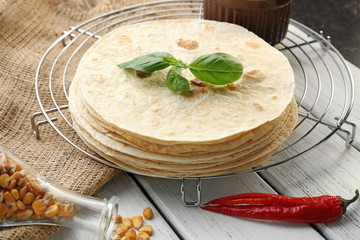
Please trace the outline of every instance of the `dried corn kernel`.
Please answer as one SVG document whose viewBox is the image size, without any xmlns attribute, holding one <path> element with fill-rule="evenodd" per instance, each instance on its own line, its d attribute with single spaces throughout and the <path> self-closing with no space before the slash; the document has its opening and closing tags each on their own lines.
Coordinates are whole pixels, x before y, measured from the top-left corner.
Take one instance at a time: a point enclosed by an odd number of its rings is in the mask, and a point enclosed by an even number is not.
<svg viewBox="0 0 360 240">
<path fill-rule="evenodd" d="M 151 236 L 153 231 L 152 228 L 152 226 L 150 225 L 146 225 L 142 227 L 138 230 L 141 232 L 145 232 Z"/>
<path fill-rule="evenodd" d="M 43 193 L 42 195 L 41 193 L 37 195 L 35 199 L 36 200 L 42 199 L 43 197 Z M 48 203 L 48 201 L 45 202 Z"/>
<path fill-rule="evenodd" d="M 33 193 L 29 192 L 25 193 L 25 194 L 23 198 L 23 203 L 29 205 L 27 204 L 32 204 L 32 203 L 35 199 L 35 197 Z"/>
<path fill-rule="evenodd" d="M 17 182 L 17 186 L 20 187 L 24 187 L 26 183 L 26 178 L 22 177 L 23 178 L 19 178 Z"/>
<path fill-rule="evenodd" d="M 17 181 L 16 180 L 12 180 L 9 185 L 8 188 L 8 189 L 12 189 L 15 188 Z"/>
<path fill-rule="evenodd" d="M 58 216 L 62 217 L 62 216 L 66 215 L 64 213 L 64 209 L 61 203 L 56 202 L 55 204 L 58 208 Z"/>
<path fill-rule="evenodd" d="M 122 223 L 126 225 L 124 226 L 128 226 L 126 227 L 130 228 L 132 227 L 132 225 L 131 221 L 129 217 L 126 217 L 122 219 Z"/>
<path fill-rule="evenodd" d="M 19 190 L 19 199 L 23 199 L 25 194 L 27 193 L 27 186 L 23 186 L 25 187 L 21 187 Z"/>
<path fill-rule="evenodd" d="M 6 171 L 5 167 L 3 163 L 0 163 L 0 174 L 6 173 Z"/>
<path fill-rule="evenodd" d="M 25 210 L 26 208 L 25 204 L 20 200 L 17 200 L 16 203 L 17 207 L 21 210 Z"/>
<path fill-rule="evenodd" d="M 21 177 L 25 177 L 27 173 L 27 170 L 24 169 L 20 171 L 20 173 Z"/>
<path fill-rule="evenodd" d="M 2 174 L 0 177 L 0 185 L 2 188 L 6 188 L 8 187 L 10 182 L 10 178 L 8 174 L 4 173 L 6 174 Z"/>
<path fill-rule="evenodd" d="M 42 214 L 46 211 L 47 207 L 47 203 L 46 200 L 42 199 L 38 199 L 40 200 L 35 200 L 32 204 L 32 208 L 37 215 L 41 215 Z"/>
<path fill-rule="evenodd" d="M 122 222 L 122 218 L 121 215 L 117 214 L 116 219 L 116 223 L 121 223 Z"/>
<path fill-rule="evenodd" d="M 9 210 L 6 215 L 7 218 L 11 217 L 18 209 L 18 207 L 16 206 L 12 206 Z"/>
<path fill-rule="evenodd" d="M 14 199 L 17 200 L 19 199 L 19 193 L 17 189 L 11 189 L 10 191 Z"/>
<path fill-rule="evenodd" d="M 148 207 L 143 210 L 143 214 L 144 218 L 148 220 L 152 218 L 153 216 L 153 212 L 151 208 L 149 207 Z"/>
<path fill-rule="evenodd" d="M 126 231 L 128 230 L 128 227 L 126 226 L 122 223 L 121 223 L 117 225 L 114 230 L 120 237 L 124 236 Z"/>
<path fill-rule="evenodd" d="M 136 231 L 132 228 L 131 228 L 127 230 L 124 235 L 126 237 L 130 240 L 136 240 Z"/>
<path fill-rule="evenodd" d="M 0 204 L 0 216 L 4 216 L 8 211 L 9 210 L 9 206 L 5 205 L 7 204 L 1 203 Z"/>
<path fill-rule="evenodd" d="M 14 174 L 10 176 L 9 180 L 11 181 L 14 180 L 18 180 L 21 176 L 20 172 L 15 172 Z"/>
<path fill-rule="evenodd" d="M 46 217 L 42 214 L 43 215 L 38 215 L 35 213 L 33 213 L 30 217 L 30 219 L 35 220 L 43 219 Z"/>
<path fill-rule="evenodd" d="M 118 235 L 116 231 L 113 231 L 111 234 L 110 239 L 113 240 L 121 240 L 122 238 L 122 237 Z"/>
<path fill-rule="evenodd" d="M 72 204 L 67 204 L 66 206 L 65 204 L 64 210 L 64 214 L 68 217 L 72 217 L 74 213 L 75 209 L 74 210 L 74 205 Z"/>
<path fill-rule="evenodd" d="M 58 209 L 57 205 L 51 205 L 51 206 L 47 208 L 45 212 L 45 216 L 50 218 L 51 217 L 55 216 L 58 212 L 59 209 Z"/>
<path fill-rule="evenodd" d="M 4 194 L 4 200 L 7 205 L 10 205 L 15 202 L 15 200 L 11 193 L 8 191 L 7 190 Z"/>
<path fill-rule="evenodd" d="M 43 199 L 48 201 L 48 206 L 54 205 L 56 203 L 54 197 L 52 193 L 47 192 L 43 197 Z"/>
<path fill-rule="evenodd" d="M 139 232 L 136 237 L 136 240 L 149 240 L 150 238 L 150 237 L 147 233 L 143 232 Z"/>
<path fill-rule="evenodd" d="M 25 220 L 29 218 L 30 218 L 30 217 L 33 213 L 33 211 L 29 209 L 28 209 L 21 211 L 17 212 L 16 216 L 17 218 L 17 219 L 21 220 Z"/>
<path fill-rule="evenodd" d="M 18 162 L 14 162 L 15 170 L 16 171 L 18 172 L 21 171 L 22 167 L 21 166 Z"/>
<path fill-rule="evenodd" d="M 132 226 L 137 229 L 139 229 L 143 224 L 143 217 L 140 215 L 138 215 L 131 218 L 131 220 Z"/>
<path fill-rule="evenodd" d="M 31 182 L 26 186 L 28 186 L 28 190 L 31 192 L 32 192 L 36 195 L 42 194 L 44 187 L 40 184 L 36 183 L 32 181 L 33 182 Z"/>
</svg>

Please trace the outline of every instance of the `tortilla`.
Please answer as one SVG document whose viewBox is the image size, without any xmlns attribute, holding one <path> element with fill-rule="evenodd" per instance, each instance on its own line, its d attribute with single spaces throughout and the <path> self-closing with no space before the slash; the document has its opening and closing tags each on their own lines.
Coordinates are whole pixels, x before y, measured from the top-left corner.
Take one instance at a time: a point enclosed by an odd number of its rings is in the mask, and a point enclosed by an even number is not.
<svg viewBox="0 0 360 240">
<path fill-rule="evenodd" d="M 295 84 L 292 69 L 286 57 L 254 34 L 239 26 L 227 23 L 203 20 L 161 20 L 123 26 L 105 35 L 91 47 L 81 60 L 70 88 L 69 105 L 74 127 L 83 141 L 93 150 L 106 159 L 129 171 L 152 176 L 181 177 L 195 177 L 221 175 L 249 169 L 270 158 L 292 131 L 297 121 L 297 106 L 293 97 Z M 224 52 L 240 59 L 244 67 L 244 75 L 238 80 L 222 87 L 200 82 L 186 69 L 182 71 L 182 75 L 191 81 L 195 89 L 187 93 L 174 93 L 166 87 L 165 80 L 169 68 L 157 71 L 150 74 L 142 74 L 132 69 L 121 69 L 117 65 L 143 55 L 160 51 L 169 53 L 187 63 L 202 55 L 218 52 Z"/>
<path fill-rule="evenodd" d="M 82 59 L 79 65 L 74 81 L 79 81 L 79 88 L 84 102 L 89 111 L 98 119 L 107 125 L 140 139 L 162 144 L 196 143 L 196 144 L 225 142 L 235 139 L 240 135 L 279 117 L 291 101 L 294 91 L 294 78 L 292 70 L 286 57 L 254 34 L 239 26 L 227 23 L 202 20 L 165 20 L 140 23 L 121 27 L 104 36 L 92 46 Z M 200 93 L 188 94 L 174 93 L 166 87 L 165 80 L 168 69 L 157 71 L 146 78 L 137 77 L 136 71 L 120 69 L 117 65 L 143 55 L 158 51 L 168 52 L 187 63 L 202 55 L 220 51 L 240 58 L 244 66 L 244 74 L 237 82 L 224 86 L 218 86 L 206 84 Z M 198 48 L 189 50 L 177 44 L 182 40 L 198 42 Z M 196 78 L 187 70 L 182 70 L 183 76 L 190 80 Z"/>
</svg>

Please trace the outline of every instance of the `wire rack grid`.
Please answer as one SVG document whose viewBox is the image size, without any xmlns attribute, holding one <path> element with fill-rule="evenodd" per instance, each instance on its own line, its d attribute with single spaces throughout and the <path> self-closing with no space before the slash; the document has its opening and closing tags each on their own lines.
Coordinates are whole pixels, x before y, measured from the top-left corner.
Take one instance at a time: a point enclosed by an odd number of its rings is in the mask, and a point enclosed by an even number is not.
<svg viewBox="0 0 360 240">
<path fill-rule="evenodd" d="M 287 56 L 294 70 L 296 85 L 295 97 L 299 108 L 299 121 L 289 139 L 287 139 L 278 152 L 273 155 L 271 159 L 256 167 L 247 171 L 218 176 L 212 176 L 197 178 L 182 178 L 181 186 L 182 202 L 188 206 L 197 206 L 200 202 L 201 180 L 235 175 L 247 172 L 257 172 L 284 163 L 310 151 L 330 138 L 333 134 L 337 133 L 344 138 L 346 147 L 350 146 L 355 137 L 356 125 L 346 120 L 352 110 L 354 99 L 354 85 L 351 72 L 344 59 L 335 47 L 331 45 L 330 38 L 317 33 L 292 19 L 285 39 L 275 47 Z M 36 138 L 40 138 L 39 125 L 49 124 L 61 137 L 78 150 L 96 160 L 112 167 L 119 168 L 118 166 L 100 157 L 79 140 L 72 125 L 71 117 L 67 107 L 69 85 L 81 57 L 91 45 L 103 35 L 116 27 L 127 24 L 131 24 L 158 19 L 178 18 L 187 19 L 201 19 L 203 15 L 203 0 L 184 1 L 170 0 L 135 5 L 109 12 L 84 22 L 64 32 L 48 49 L 44 54 L 36 71 L 35 86 L 36 95 L 41 111 L 33 114 L 31 118 L 32 128 Z M 185 195 L 185 180 L 196 180 L 197 201 L 187 201 Z M 44 100 L 50 97 L 52 101 Z M 42 120 L 36 121 L 39 116 Z M 337 97 L 335 102 L 333 97 Z"/>
</svg>

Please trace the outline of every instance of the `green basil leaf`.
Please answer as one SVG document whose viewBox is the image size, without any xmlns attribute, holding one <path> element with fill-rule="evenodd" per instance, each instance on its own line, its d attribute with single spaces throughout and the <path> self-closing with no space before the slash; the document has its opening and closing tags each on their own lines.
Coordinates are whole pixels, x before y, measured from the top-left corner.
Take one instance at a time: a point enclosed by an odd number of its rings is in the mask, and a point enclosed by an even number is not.
<svg viewBox="0 0 360 240">
<path fill-rule="evenodd" d="M 163 57 L 165 61 L 169 63 L 170 65 L 182 68 L 187 68 L 187 65 L 180 60 L 177 59 L 173 57 Z"/>
<path fill-rule="evenodd" d="M 218 85 L 223 85 L 234 82 L 240 78 L 243 72 L 243 68 L 241 62 L 236 58 L 228 54 L 224 53 L 216 53 L 212 54 L 209 54 L 201 56 L 193 61 L 188 67 L 195 77 L 202 81 L 213 84 Z"/>
<path fill-rule="evenodd" d="M 173 66 L 169 71 L 166 78 L 166 84 L 169 89 L 175 92 L 187 92 L 191 90 L 190 87 L 189 81 L 181 75 L 181 68 L 176 66 Z"/>
<path fill-rule="evenodd" d="M 170 58 L 174 58 L 173 57 L 170 53 L 162 52 L 153 52 L 155 53 L 148 54 L 134 59 L 130 61 L 119 64 L 118 66 L 125 69 L 131 68 L 134 69 L 147 73 L 149 73 L 166 68 L 170 66 L 169 62 L 164 59 L 164 57 Z"/>
<path fill-rule="evenodd" d="M 176 65 L 179 61 L 179 60 L 171 56 L 171 57 L 164 56 L 163 59 L 170 65 Z"/>
</svg>

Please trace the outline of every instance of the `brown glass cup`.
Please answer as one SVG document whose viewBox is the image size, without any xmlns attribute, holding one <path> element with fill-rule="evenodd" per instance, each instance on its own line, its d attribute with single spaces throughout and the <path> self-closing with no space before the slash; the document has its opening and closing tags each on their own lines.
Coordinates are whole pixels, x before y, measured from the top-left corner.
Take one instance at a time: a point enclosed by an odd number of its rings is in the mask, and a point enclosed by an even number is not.
<svg viewBox="0 0 360 240">
<path fill-rule="evenodd" d="M 280 42 L 285 37 L 288 27 L 292 10 L 293 0 L 204 0 L 204 19 L 234 23 L 242 26 L 253 32 L 273 46 L 274 45 Z"/>
</svg>

